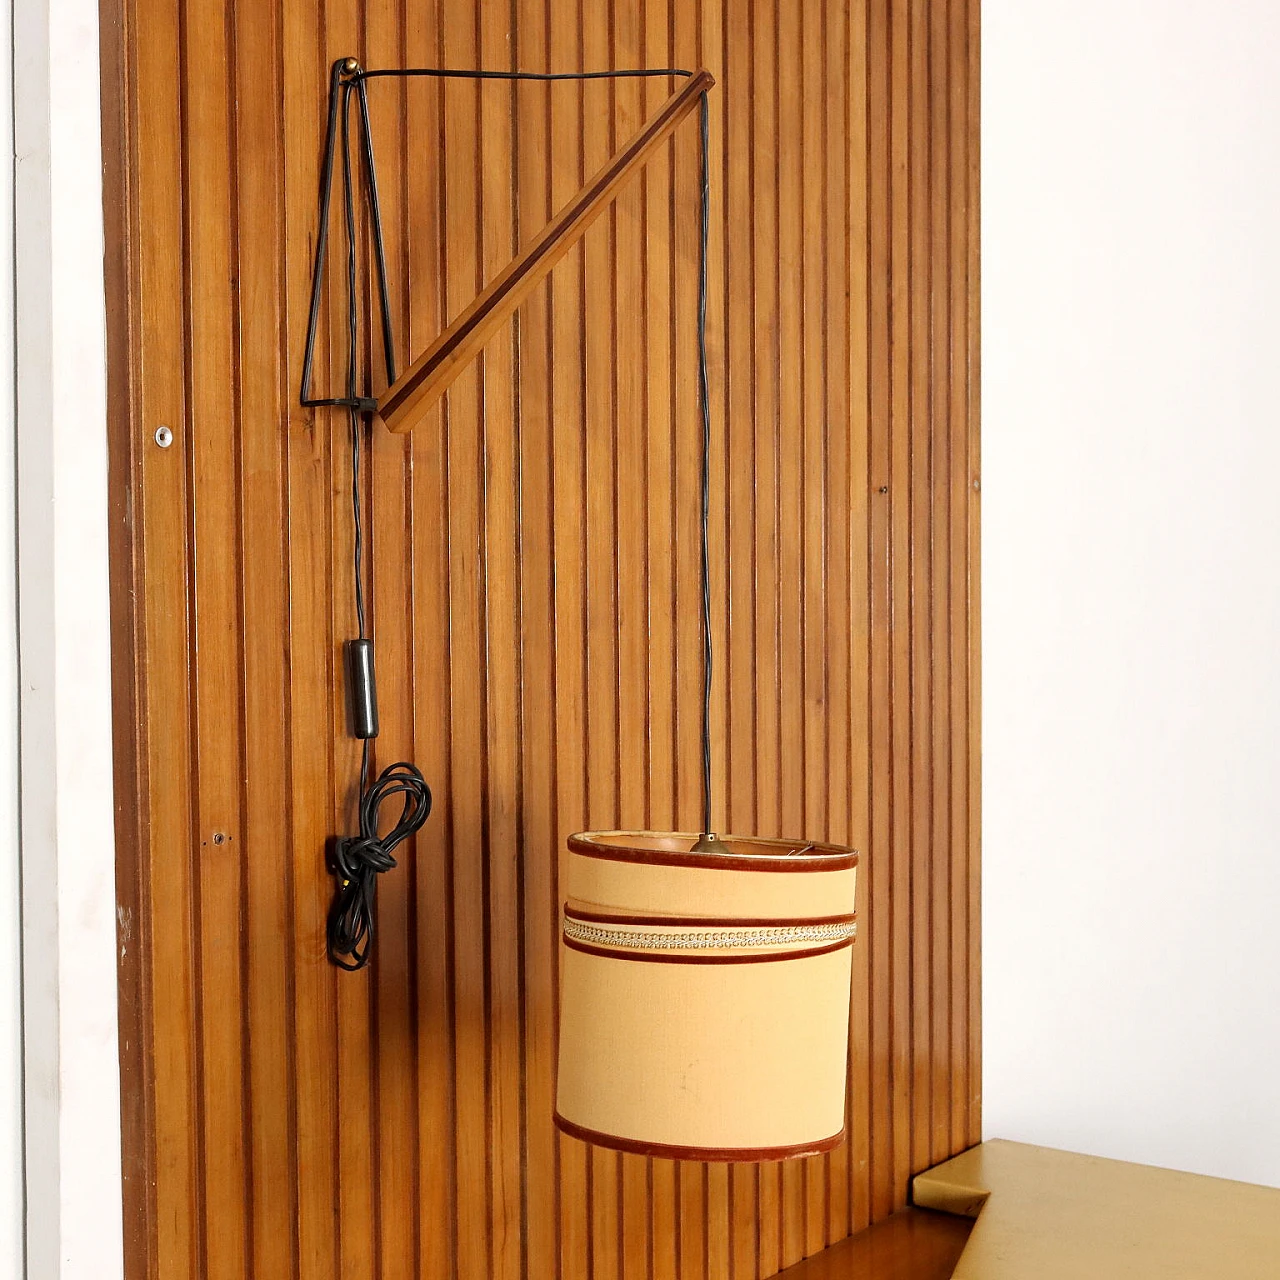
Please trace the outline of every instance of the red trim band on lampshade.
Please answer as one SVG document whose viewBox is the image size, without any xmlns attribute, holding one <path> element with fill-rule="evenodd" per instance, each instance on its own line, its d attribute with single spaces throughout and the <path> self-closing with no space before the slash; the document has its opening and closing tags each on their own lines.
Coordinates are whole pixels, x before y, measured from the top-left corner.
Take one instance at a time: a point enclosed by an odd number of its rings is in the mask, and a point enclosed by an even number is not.
<svg viewBox="0 0 1280 1280">
<path fill-rule="evenodd" d="M 635 1140 L 604 1133 L 574 1124 L 556 1111 L 553 1116 L 557 1127 L 568 1136 L 606 1148 L 646 1157 L 703 1162 L 755 1162 L 788 1160 L 828 1153 L 842 1144 L 847 1134 L 847 1128 L 828 1138 L 789 1146 L 746 1148 L 693 1147 Z"/>
<path fill-rule="evenodd" d="M 698 928 L 767 927 L 850 924 L 856 921 L 857 913 L 784 919 L 773 917 L 731 917 L 669 916 L 622 914 L 595 911 L 565 903 L 563 909 L 565 917 L 590 923 Z"/>
<path fill-rule="evenodd" d="M 722 843 L 730 848 L 730 853 L 694 852 L 692 846 L 700 837 L 689 833 L 664 833 L 613 831 L 570 835 L 567 848 L 573 853 L 604 860 L 740 871 L 801 873 L 846 870 L 858 866 L 859 853 L 841 846 L 774 839 L 750 839 L 728 835 L 722 837 Z M 770 849 L 771 853 L 751 854 L 735 851 L 735 845 Z M 686 843 L 690 846 L 685 849 L 675 847 Z"/>
</svg>

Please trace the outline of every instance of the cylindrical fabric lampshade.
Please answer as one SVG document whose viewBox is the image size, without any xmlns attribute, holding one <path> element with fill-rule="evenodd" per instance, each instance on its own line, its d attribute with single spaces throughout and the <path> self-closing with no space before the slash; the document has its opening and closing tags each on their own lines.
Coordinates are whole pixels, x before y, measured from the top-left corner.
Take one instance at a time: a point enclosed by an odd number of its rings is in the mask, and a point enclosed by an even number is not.
<svg viewBox="0 0 1280 1280">
<path fill-rule="evenodd" d="M 556 1121 L 565 1133 L 614 1149 L 676 1159 L 761 1161 L 813 1154 L 836 1147 L 844 1135 L 848 1024 L 858 854 L 841 846 L 726 836 L 714 852 L 694 849 L 699 837 L 687 834 L 608 832 L 570 836 L 561 942 L 561 1003 Z"/>
</svg>

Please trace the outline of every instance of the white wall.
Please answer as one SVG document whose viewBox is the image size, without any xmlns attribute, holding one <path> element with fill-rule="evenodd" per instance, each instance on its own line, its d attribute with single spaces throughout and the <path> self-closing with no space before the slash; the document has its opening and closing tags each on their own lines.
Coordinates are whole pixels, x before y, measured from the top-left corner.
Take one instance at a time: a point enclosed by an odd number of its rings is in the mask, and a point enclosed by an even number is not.
<svg viewBox="0 0 1280 1280">
<path fill-rule="evenodd" d="M 1280 7 L 1271 0 L 983 0 L 983 530 L 985 1125 L 986 1133 L 1280 1186 Z"/>
</svg>

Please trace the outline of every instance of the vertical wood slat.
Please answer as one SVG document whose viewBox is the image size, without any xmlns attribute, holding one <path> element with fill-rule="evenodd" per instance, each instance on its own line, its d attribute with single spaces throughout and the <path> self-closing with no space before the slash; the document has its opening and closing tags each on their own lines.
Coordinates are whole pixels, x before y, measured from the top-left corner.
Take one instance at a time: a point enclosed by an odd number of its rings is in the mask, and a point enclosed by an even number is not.
<svg viewBox="0 0 1280 1280">
<path fill-rule="evenodd" d="M 711 537 L 716 545 L 728 549 L 728 482 L 729 469 L 726 368 L 727 286 L 725 176 L 726 97 L 722 91 L 708 96 L 709 133 L 721 143 L 708 154 L 709 186 L 708 285 L 707 324 L 709 410 L 711 422 L 710 497 Z M 704 1280 L 729 1280 L 730 1237 L 733 1208 L 729 1169 L 725 1164 L 709 1164 L 706 1170 L 705 1251 Z M 711 563 L 711 636 L 720 667 L 712 688 L 712 723 L 727 727 L 729 699 L 726 673 L 729 661 L 728 573 L 719 557 Z M 699 66 L 712 62 L 723 69 L 727 52 L 722 0 L 700 0 L 695 59 Z M 728 750 L 712 755 L 713 825 L 728 830 Z"/>
<path fill-rule="evenodd" d="M 697 130 L 687 127 L 674 135 L 671 198 L 673 262 L 690 264 L 685 270 L 676 269 L 671 280 L 673 470 L 674 512 L 672 549 L 674 614 L 671 650 L 675 659 L 675 730 L 671 768 L 675 778 L 675 820 L 689 814 L 694 826 L 701 826 L 701 769 L 698 745 L 701 721 L 701 666 L 697 659 L 700 609 L 697 518 L 701 459 L 696 358 L 697 266 L 699 223 Z M 700 1280 L 706 1271 L 707 1175 L 704 1165 L 681 1161 L 675 1171 L 678 1219 L 677 1259 L 679 1280 Z M 697 61 L 702 2 L 672 5 L 671 24 L 674 57 Z"/>
<path fill-rule="evenodd" d="M 891 230 L 889 120 L 889 0 L 867 0 L 867 271 L 868 427 L 869 695 L 868 699 L 869 857 L 862 894 L 866 915 L 865 941 L 870 965 L 870 1082 L 869 1215 L 876 1222 L 893 1212 L 895 1115 L 891 1103 L 893 1083 L 892 959 L 895 847 L 893 842 L 891 776 L 892 729 L 894 720 L 889 645 L 891 634 L 890 536 L 891 525 L 889 292 L 887 285 L 891 278 L 890 234 Z"/>
<path fill-rule="evenodd" d="M 489 1184 L 488 966 L 490 941 L 485 899 L 490 857 L 485 792 L 488 762 L 484 555 L 484 377 L 487 361 L 481 360 L 459 373 L 446 405 L 450 643 L 450 788 L 448 793 L 453 861 L 453 1006 L 456 1073 L 454 1122 L 456 1265 L 460 1274 L 491 1275 L 491 1188 Z M 482 191 L 476 158 L 482 157 L 480 133 L 481 90 L 475 83 L 445 83 L 444 96 L 445 227 L 458 227 L 444 259 L 445 319 L 460 313 L 482 285 Z M 441 24 L 444 65 L 479 65 L 479 7 Z"/>
<path fill-rule="evenodd" d="M 807 691 L 802 629 L 805 576 L 803 558 L 806 505 L 803 480 L 807 473 L 804 350 L 804 203 L 809 182 L 804 151 L 803 97 L 806 89 L 801 40 L 806 11 L 798 7 L 794 19 L 780 11 L 777 48 L 778 78 L 777 114 L 779 141 L 777 189 L 778 242 L 775 256 L 779 275 L 777 340 L 778 412 L 772 437 L 776 460 L 775 517 L 777 524 L 778 629 L 778 674 L 790 676 L 791 696 L 785 696 L 779 683 L 780 830 L 805 830 L 807 769 L 805 728 Z M 804 1257 L 804 1163 L 789 1160 L 781 1165 L 781 1263 L 785 1268 Z"/>
<path fill-rule="evenodd" d="M 243 669 L 245 810 L 244 815 L 246 1010 L 247 1051 L 246 1104 L 252 1171 L 283 1169 L 288 1177 L 252 1176 L 250 1275 L 294 1276 L 298 1253 L 296 1177 L 297 1112 L 291 1101 L 280 1107 L 279 1098 L 291 1099 L 292 1059 L 280 1046 L 289 1045 L 293 1002 L 291 959 L 295 947 L 291 869 L 273 855 L 292 844 L 287 772 L 277 766 L 291 754 L 285 710 L 288 670 L 285 646 L 255 646 L 245 622 L 278 636 L 286 631 L 288 613 L 285 528 L 287 439 L 284 434 L 256 431 L 253 424 L 271 420 L 286 386 L 289 357 L 283 320 L 287 302 L 280 289 L 280 258 L 285 226 L 284 189 L 275 168 L 255 162 L 265 154 L 278 161 L 285 147 L 279 105 L 283 91 L 281 13 L 256 7 L 236 14 L 234 86 L 239 102 L 235 130 L 236 204 L 237 340 L 241 352 L 261 352 L 261 359 L 240 360 L 241 547 L 248 545 L 258 528 L 279 531 L 268 554 L 243 561 L 240 607 Z"/>
<path fill-rule="evenodd" d="M 593 829 L 613 829 L 619 825 L 619 768 L 618 521 L 615 461 L 618 447 L 616 363 L 618 359 L 616 319 L 618 207 L 616 201 L 583 239 L 583 273 L 577 311 L 583 349 L 585 474 L 579 502 L 583 513 L 584 574 L 586 599 L 586 824 Z M 594 1280 L 617 1280 L 620 1263 L 620 1154 L 594 1147 L 588 1155 L 588 1194 L 590 1209 L 590 1273 Z M 617 149 L 614 113 L 617 86 L 607 82 L 583 85 L 583 173 L 596 173 Z M 610 65 L 612 6 L 600 3 L 579 8 L 582 65 L 593 67 Z"/>
<path fill-rule="evenodd" d="M 182 111 L 179 10 L 177 2 L 153 7 L 147 27 L 126 22 L 124 39 L 134 74 L 129 78 L 128 147 L 137 176 L 132 234 L 137 245 L 129 287 L 134 339 L 131 402 L 136 408 L 136 435 L 144 438 L 160 424 L 173 426 L 175 442 L 164 454 L 142 448 L 140 468 L 134 479 L 136 588 L 148 600 L 134 629 L 139 654 L 170 654 L 168 662 L 136 663 L 140 707 L 163 706 L 173 739 L 164 741 L 143 711 L 138 789 L 146 787 L 150 802 L 139 815 L 138 897 L 125 905 L 134 921 L 150 1009 L 146 1038 L 152 1100 L 149 1132 L 132 1135 L 150 1169 L 140 1185 L 155 1187 L 147 1204 L 152 1238 L 144 1256 L 150 1265 L 198 1270 L 199 1158 L 194 1037 L 190 1033 L 193 1004 L 191 860 L 164 857 L 167 840 L 189 849 L 192 799 L 188 769 L 171 769 L 173 749 L 186 761 L 191 712 L 187 646 L 187 454 L 182 236 Z M 139 130 L 144 105 L 139 85 L 153 79 L 168 89 L 147 98 L 147 131 Z M 170 773 L 170 784 L 153 790 L 151 781 L 157 774 Z M 120 566 L 113 564 L 113 596 L 119 601 Z"/>
<path fill-rule="evenodd" d="M 379 1245 L 373 1189 L 380 1134 L 375 1122 L 374 1103 L 380 1045 L 371 1023 L 375 1014 L 374 973 L 365 971 L 352 982 L 335 982 L 337 1053 L 334 1103 L 335 1153 L 332 1169 L 337 1205 L 336 1232 L 339 1276 L 376 1274 Z M 326 664 L 334 691 L 328 702 L 331 778 L 329 823 L 333 830 L 346 830 L 353 821 L 362 747 L 348 733 L 341 667 L 344 643 L 358 633 L 352 582 L 355 542 L 351 488 L 354 445 L 347 416 L 317 426 L 332 432 L 329 466 L 329 601 Z M 330 379 L 345 380 L 349 356 L 346 327 L 341 320 L 347 304 L 346 277 L 340 269 L 328 277 L 330 307 Z M 368 33 L 363 6 L 322 7 L 325 38 L 366 57 Z M 375 610 L 377 564 L 372 555 L 374 493 L 367 484 L 359 502 L 366 543 L 363 570 L 368 607 Z M 357 428 L 367 457 L 368 432 L 361 423 Z M 357 354 L 367 368 L 366 342 Z M 360 227 L 366 226 L 364 212 L 356 212 Z"/>
<path fill-rule="evenodd" d="M 107 152 L 122 191 L 126 340 L 113 342 L 113 463 L 135 491 L 114 581 L 119 687 L 137 708 L 119 776 L 139 822 L 123 826 L 122 897 L 137 924 L 139 965 L 121 972 L 147 1044 L 143 1103 L 129 1112 L 136 1280 L 280 1273 L 304 1280 L 360 1273 L 717 1280 L 768 1276 L 901 1203 L 908 1174 L 979 1137 L 978 875 L 977 0 L 802 0 L 584 3 L 291 0 L 273 10 L 238 0 L 103 0 L 120 21 L 123 134 Z M 324 95 L 331 58 L 353 51 L 369 65 L 707 65 L 713 73 L 710 304 L 714 543 L 730 556 L 714 570 L 716 824 L 847 840 L 865 850 L 851 1023 L 850 1142 L 831 1156 L 782 1168 L 681 1165 L 589 1150 L 552 1129 L 558 856 L 566 832 L 594 825 L 696 826 L 698 818 L 696 247 L 696 129 L 685 128 L 407 441 L 365 431 L 370 607 L 378 642 L 383 728 L 373 760 L 417 759 L 435 790 L 436 813 L 381 888 L 378 960 L 366 975 L 337 975 L 323 962 L 324 838 L 348 826 L 357 748 L 345 735 L 339 648 L 351 632 L 349 448 L 345 418 L 296 407 Z M 666 81 L 520 86 L 371 82 L 400 363 L 425 345 L 670 89 Z M 342 269 L 327 283 L 317 385 L 345 369 Z M 177 433 L 172 451 L 150 443 L 161 420 Z M 361 351 L 381 386 L 376 334 Z"/>
<path fill-rule="evenodd" d="M 946 7 L 934 6 L 928 14 L 928 99 L 931 123 L 928 161 L 931 289 L 928 298 L 931 341 L 928 360 L 930 464 L 929 491 L 932 565 L 930 615 L 932 705 L 927 709 L 932 756 L 929 839 L 933 850 L 951 849 L 950 812 L 953 781 L 948 717 L 950 694 L 950 474 L 948 380 L 950 375 L 950 343 L 946 340 L 951 289 L 949 250 L 948 164 L 950 143 L 948 13 Z M 931 859 L 931 1084 L 930 1161 L 936 1163 L 949 1148 L 952 1123 L 951 1081 L 948 1072 L 954 1011 L 950 986 L 952 867 L 949 855 Z"/>
<path fill-rule="evenodd" d="M 585 347 L 581 322 L 585 240 L 574 247 L 549 280 L 552 317 L 550 380 L 552 389 L 554 624 L 556 719 L 556 845 L 548 854 L 559 862 L 564 839 L 587 814 L 586 662 L 585 519 L 583 484 L 585 473 Z M 574 1139 L 559 1137 L 560 1202 L 560 1268 L 566 1280 L 584 1280 L 589 1274 L 591 1250 L 588 1147 Z M 559 145 L 550 147 L 552 206 L 560 209 L 584 181 L 583 131 L 584 87 L 566 86 L 563 92 L 551 94 L 551 134 Z M 581 26 L 577 12 L 568 6 L 549 6 L 551 66 L 584 66 Z"/>
<path fill-rule="evenodd" d="M 414 952 L 418 941 L 413 889 L 417 873 L 416 850 L 410 848 L 400 860 L 406 872 L 379 902 L 379 930 L 389 947 L 372 980 L 372 1017 L 377 1048 L 373 1106 L 377 1140 L 375 1214 L 378 1274 L 383 1280 L 420 1271 L 420 1240 L 417 1214 L 385 1212 L 387 1204 L 418 1204 L 419 1191 L 416 1153 L 419 1136 L 415 1081 L 418 1044 Z M 376 432 L 369 437 L 370 545 L 412 545 L 413 533 L 405 465 L 406 443 Z M 381 651 L 406 652 L 411 645 L 414 586 L 411 555 L 379 558 L 372 567 L 373 634 Z M 383 664 L 379 682 L 380 733 L 373 759 L 378 770 L 394 760 L 414 758 L 412 685 L 406 665 Z M 373 65 L 402 63 L 405 57 L 396 0 L 368 0 L 365 59 Z M 399 244 L 405 239 L 405 194 L 402 182 L 386 182 L 380 195 L 387 236 Z M 374 121 L 374 146 L 379 155 L 399 157 L 404 146 L 402 113 L 387 112 Z M 381 341 L 366 341 L 366 363 L 378 388 L 386 381 Z M 408 316 L 402 291 L 390 299 L 395 333 L 404 334 Z M 366 249 L 366 272 L 373 265 Z"/>
<path fill-rule="evenodd" d="M 830 767 L 826 729 L 828 720 L 826 595 L 829 587 L 826 535 L 830 469 L 825 399 L 826 284 L 821 271 L 828 232 L 824 217 L 828 178 L 823 143 L 823 123 L 828 99 L 822 41 L 832 38 L 824 5 L 812 4 L 801 9 L 799 31 L 801 73 L 800 112 L 800 215 L 801 255 L 798 274 L 801 298 L 799 361 L 801 387 L 800 620 L 798 635 L 801 648 L 803 773 L 801 830 L 830 837 L 830 809 L 827 783 Z M 825 1248 L 829 1158 L 824 1155 L 800 1163 L 801 1228 L 798 1234 L 802 1257 Z"/>
<path fill-rule="evenodd" d="M 951 1146 L 969 1142 L 971 1082 L 978 1078 L 969 1043 L 969 986 L 976 983 L 976 970 L 969 967 L 977 922 L 964 888 L 971 873 L 967 835 L 969 827 L 969 759 L 977 738 L 969 701 L 969 528 L 962 515 L 969 501 L 968 416 L 969 361 L 967 352 L 969 269 L 967 240 L 969 125 L 967 84 L 968 60 L 967 4 L 954 3 L 948 12 L 949 154 L 948 209 L 950 284 L 948 300 L 950 343 L 947 392 L 949 472 L 947 482 L 950 506 L 952 547 L 947 588 L 951 610 L 949 631 L 951 796 L 948 819 L 951 832 L 951 1059 Z"/>
<path fill-rule="evenodd" d="M 822 329 L 823 395 L 821 407 L 825 451 L 824 474 L 828 494 L 824 527 L 824 575 L 827 581 L 823 696 L 827 772 L 818 784 L 824 788 L 828 831 L 846 833 L 852 831 L 850 749 L 854 731 L 850 705 L 852 635 L 851 631 L 850 482 L 855 424 L 848 377 L 849 323 L 847 304 L 851 202 L 847 186 L 847 85 L 848 10 L 829 3 L 823 16 L 827 39 L 822 51 L 825 94 L 833 103 L 832 112 L 820 114 L 822 159 L 825 174 L 824 235 L 822 243 Z M 857 1140 L 851 1129 L 851 1139 L 829 1156 L 824 1238 L 830 1244 L 850 1234 L 851 1190 L 850 1163 Z M 855 1033 L 851 998 L 851 1041 Z M 848 430 L 832 429 L 842 423 L 849 423 Z M 860 989 L 865 979 L 860 973 L 856 986 Z"/>
<path fill-rule="evenodd" d="M 646 333 L 646 518 L 647 636 L 647 828 L 671 830 L 677 814 L 673 749 L 676 731 L 674 567 L 671 551 L 674 541 L 673 445 L 676 423 L 672 378 L 658 373 L 672 367 L 673 264 L 671 256 L 675 143 L 665 157 L 648 165 L 641 179 L 645 202 L 644 290 L 643 311 Z M 678 1273 L 676 1164 L 656 1159 L 649 1166 L 650 1265 L 653 1280 L 674 1280 Z M 645 0 L 644 63 L 651 66 L 676 65 L 673 41 L 672 0 Z M 647 116 L 661 103 L 662 82 L 642 83 L 642 103 Z"/>
<path fill-rule="evenodd" d="M 283 58 L 285 236 L 282 263 L 288 305 L 285 320 L 289 368 L 273 420 L 287 422 L 288 472 L 285 482 L 288 508 L 289 672 L 286 712 L 291 751 L 289 763 L 294 932 L 292 1045 L 294 1068 L 289 1097 L 296 1110 L 297 1275 L 335 1280 L 339 1273 L 337 1246 L 337 1067 L 333 1047 L 336 1031 L 335 981 L 315 960 L 323 953 L 327 887 L 313 869 L 314 852 L 329 836 L 333 767 L 326 741 L 331 730 L 332 654 L 329 642 L 329 503 L 327 477 L 334 442 L 330 431 L 295 408 L 293 355 L 304 325 L 309 251 L 307 210 L 318 180 L 314 151 L 305 145 L 314 128 L 314 114 L 303 107 L 326 94 L 327 78 L 323 63 L 324 29 L 321 9 L 307 0 L 292 0 L 283 7 L 283 47 L 308 51 L 309 56 Z M 317 378 L 329 375 L 327 315 L 318 341 Z"/>
<path fill-rule="evenodd" d="M 128 1275 L 146 1274 L 155 1267 L 154 1245 L 155 1186 L 151 1178 L 155 1066 L 150 1036 L 152 987 L 142 948 L 131 944 L 136 912 L 142 919 L 149 897 L 141 816 L 133 806 L 116 806 L 116 893 L 120 904 L 119 1019 L 122 1131 L 145 1136 L 122 1150 L 122 1181 L 128 1206 L 123 1221 L 123 1264 Z M 129 289 L 131 274 L 137 270 L 139 248 L 133 225 L 135 183 L 127 180 L 116 184 L 115 199 L 104 204 L 105 238 L 117 251 L 104 259 L 110 402 L 116 410 L 131 404 L 137 371 L 134 337 L 138 326 L 138 296 Z M 121 603 L 136 598 L 143 582 L 139 537 L 131 516 L 142 453 L 127 408 L 112 431 L 108 463 L 109 511 L 109 559 L 113 569 L 113 635 L 127 635 L 130 649 L 139 649 L 139 614 Z M 135 105 L 131 81 L 136 70 L 120 15 L 104 13 L 101 32 L 102 122 L 105 155 L 121 155 L 130 135 Z M 113 675 L 114 786 L 120 796 L 133 793 L 136 781 L 146 776 L 143 674 L 126 663 L 116 663 Z"/>
<path fill-rule="evenodd" d="M 913 894 L 911 765 L 913 718 L 911 679 L 911 455 L 913 442 L 911 412 L 911 137 L 910 20 L 912 0 L 890 0 L 887 60 L 889 71 L 889 277 L 886 290 L 889 302 L 889 491 L 888 584 L 891 595 L 888 638 L 890 727 L 889 782 L 892 834 L 890 972 L 891 1012 L 891 1092 L 886 1110 L 891 1118 L 892 1147 L 890 1192 L 895 1211 L 905 1203 L 911 1169 L 915 1041 L 911 1005 Z"/>
<path fill-rule="evenodd" d="M 437 815 L 416 838 L 417 878 L 413 886 L 417 923 L 417 1156 L 421 1199 L 418 1214 L 422 1280 L 444 1280 L 456 1273 L 458 1229 L 455 1110 L 457 1093 L 453 979 L 453 816 L 447 799 L 452 794 L 450 681 L 453 651 L 448 634 L 441 635 L 439 621 L 450 610 L 451 586 L 447 513 L 449 509 L 448 424 L 445 404 L 436 404 L 411 438 L 410 486 L 413 662 L 411 666 L 414 758 L 431 782 Z M 417 139 L 441 139 L 444 125 L 444 86 L 436 82 L 420 93 L 404 94 L 406 116 L 404 169 L 407 188 L 406 275 L 419 283 L 414 289 L 404 285 L 409 307 L 402 350 L 420 350 L 444 324 L 446 312 L 443 235 L 447 191 L 444 159 L 437 148 L 418 146 Z M 411 65 L 436 65 L 443 59 L 443 34 L 439 3 L 403 6 L 406 61 Z M 414 159 L 416 180 L 409 182 L 410 156 Z"/>
<path fill-rule="evenodd" d="M 870 465 L 870 281 L 868 60 L 870 49 L 867 0 L 858 0 L 850 6 L 842 59 L 845 68 L 844 141 L 848 198 L 841 204 L 848 212 L 842 282 L 848 299 L 844 311 L 847 352 L 840 367 L 847 370 L 848 469 L 847 473 L 848 517 L 842 539 L 848 564 L 848 615 L 834 624 L 837 630 L 847 625 L 849 638 L 848 703 L 832 705 L 833 719 L 847 716 L 849 814 L 846 830 L 872 847 L 872 686 L 871 573 L 873 550 L 871 515 L 876 506 Z M 860 895 L 863 918 L 871 927 L 854 951 L 850 1030 L 850 1147 L 849 1226 L 855 1232 L 871 1221 L 873 1110 L 872 1072 L 874 1060 L 872 1004 L 875 925 L 867 910 L 877 878 L 874 864 L 869 860 Z M 838 367 L 832 385 L 842 385 Z"/>
<path fill-rule="evenodd" d="M 249 1244 L 246 1202 L 250 1189 L 242 1100 L 244 1089 L 244 997 L 240 903 L 247 860 L 240 785 L 243 736 L 238 576 L 243 554 L 238 538 L 241 386 L 233 330 L 232 263 L 237 251 L 238 230 L 232 208 L 233 117 L 229 109 L 230 24 L 219 0 L 200 0 L 183 8 L 184 117 L 183 121 L 187 318 L 188 452 L 188 637 L 193 719 L 186 763 L 196 785 L 190 842 L 194 857 L 196 1005 L 193 1014 L 197 1058 L 199 1142 L 202 1156 L 200 1270 L 212 1280 L 246 1276 Z M 210 1027 L 210 1013 L 224 1003 L 229 1013 Z"/>
<path fill-rule="evenodd" d="M 613 348 L 625 357 L 612 360 L 615 430 L 612 508 L 615 513 L 612 535 L 616 546 L 616 602 L 617 660 L 615 665 L 618 756 L 617 819 L 623 827 L 644 828 L 648 793 L 644 747 L 647 729 L 647 572 L 645 539 L 619 536 L 621 530 L 641 530 L 646 517 L 647 425 L 644 398 L 648 382 L 643 312 L 636 305 L 643 292 L 646 260 L 644 238 L 644 175 L 620 194 L 610 218 L 614 247 L 614 284 L 611 301 Z M 619 1270 L 622 1280 L 644 1280 L 648 1273 L 649 1201 L 648 1186 L 649 1160 L 625 1153 L 618 1158 Z M 613 66 L 644 66 L 642 16 L 638 5 L 613 5 L 607 62 Z M 640 80 L 620 80 L 613 84 L 611 149 L 639 129 L 645 118 Z"/>
<path fill-rule="evenodd" d="M 909 603 L 910 789 L 911 942 L 910 947 L 912 1053 L 910 1165 L 914 1168 L 930 1163 L 932 1106 L 931 933 L 931 823 L 933 763 L 930 719 L 934 673 L 931 662 L 932 541 L 930 381 L 931 205 L 928 167 L 931 151 L 928 87 L 927 3 L 911 0 L 907 29 L 910 87 L 908 106 L 909 328 L 908 348 L 909 454 L 909 556 L 911 582 Z"/>
<path fill-rule="evenodd" d="M 781 830 L 779 701 L 781 686 L 778 647 L 777 457 L 774 444 L 779 416 L 777 339 L 779 270 L 778 183 L 780 141 L 778 121 L 779 73 L 777 51 L 778 7 L 770 0 L 752 0 L 754 76 L 752 102 L 754 108 L 753 275 L 754 473 L 756 495 L 754 560 L 757 592 L 753 619 L 756 631 L 755 698 L 755 737 L 756 771 L 754 829 L 761 832 Z M 759 1167 L 758 1268 L 765 1276 L 781 1269 L 781 1172 L 775 1164 Z"/>
<path fill-rule="evenodd" d="M 741 464 L 754 453 L 752 292 L 754 286 L 752 189 L 754 168 L 753 87 L 751 12 L 736 11 L 731 22 L 726 4 L 723 80 L 724 143 L 723 190 L 725 205 L 727 270 L 724 311 L 727 386 L 724 391 L 727 424 L 724 443 L 727 511 L 725 585 L 731 619 L 751 618 L 755 611 L 755 469 Z M 756 760 L 753 727 L 756 693 L 756 649 L 754 628 L 729 627 L 722 659 L 728 698 L 725 727 L 727 745 L 726 826 L 735 832 L 755 825 Z M 756 1274 L 759 1248 L 759 1171 L 746 1165 L 731 1168 L 729 1266 L 734 1279 Z"/>
<path fill-rule="evenodd" d="M 554 536 L 551 387 L 552 380 L 551 293 L 542 289 L 518 313 L 516 324 L 519 363 L 520 527 L 522 644 L 521 727 L 523 801 L 525 983 L 523 1044 L 526 1064 L 524 1096 L 526 1274 L 536 1276 L 556 1274 L 559 1236 L 558 1140 L 550 1117 L 554 1106 L 556 959 L 553 924 L 558 912 L 556 897 L 555 749 Z M 543 145 L 551 124 L 550 98 L 535 85 L 520 85 L 516 93 L 518 229 L 521 244 L 532 239 L 552 215 L 549 150 Z M 516 20 L 516 65 L 533 70 L 551 69 L 546 6 L 539 0 L 520 0 Z"/>
<path fill-rule="evenodd" d="M 520 1096 L 524 1086 L 520 1057 L 520 879 L 523 856 L 518 836 L 522 788 L 518 732 L 520 601 L 520 575 L 516 504 L 507 496 L 518 493 L 518 438 L 516 432 L 515 332 L 511 326 L 483 352 L 483 488 L 502 498 L 484 503 L 485 652 L 488 772 L 486 780 L 488 969 L 488 1058 L 491 1275 L 497 1280 L 520 1280 L 523 1231 Z M 492 279 L 516 253 L 512 177 L 514 146 L 514 86 L 501 84 L 480 95 L 481 180 L 482 185 L 481 280 Z M 509 3 L 482 4 L 479 14 L 479 59 L 484 66 L 511 66 L 514 44 Z"/>
</svg>

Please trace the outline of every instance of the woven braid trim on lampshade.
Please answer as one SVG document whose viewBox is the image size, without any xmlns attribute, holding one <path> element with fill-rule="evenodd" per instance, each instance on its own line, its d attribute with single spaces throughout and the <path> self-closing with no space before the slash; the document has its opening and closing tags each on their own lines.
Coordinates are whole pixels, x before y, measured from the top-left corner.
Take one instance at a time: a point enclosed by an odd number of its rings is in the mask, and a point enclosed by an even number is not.
<svg viewBox="0 0 1280 1280">
<path fill-rule="evenodd" d="M 674 924 L 638 923 L 628 925 L 583 921 L 575 917 L 572 908 L 566 904 L 563 935 L 566 940 L 590 944 L 608 949 L 636 952 L 698 952 L 735 954 L 743 952 L 786 955 L 800 948 L 851 941 L 856 934 L 856 923 L 853 919 L 821 923 L 796 922 L 746 926 L 726 921 L 710 927 L 683 922 Z"/>
</svg>

